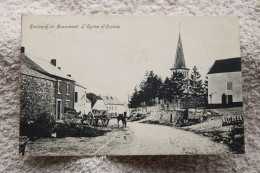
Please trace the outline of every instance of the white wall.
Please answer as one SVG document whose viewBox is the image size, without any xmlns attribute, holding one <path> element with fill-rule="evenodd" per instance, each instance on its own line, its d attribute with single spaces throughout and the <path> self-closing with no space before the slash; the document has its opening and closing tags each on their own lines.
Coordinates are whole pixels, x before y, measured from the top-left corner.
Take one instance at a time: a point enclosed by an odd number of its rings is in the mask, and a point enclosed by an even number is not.
<svg viewBox="0 0 260 173">
<path fill-rule="evenodd" d="M 106 105 L 108 110 L 108 113 L 117 113 L 117 115 L 120 114 L 124 114 L 122 113 L 127 112 L 126 106 L 124 105 Z"/>
<path fill-rule="evenodd" d="M 76 85 L 75 86 L 75 92 L 79 93 L 78 94 L 78 99 L 76 103 L 75 100 L 75 95 L 74 98 L 74 108 L 77 112 L 81 112 L 81 114 L 87 113 L 85 114 L 89 113 L 88 112 L 86 108 L 88 107 L 88 105 L 86 101 L 86 89 L 83 88 Z"/>
<path fill-rule="evenodd" d="M 241 72 L 229 72 L 227 73 L 221 73 L 209 74 L 208 77 L 208 103 L 211 104 L 221 104 L 222 102 L 222 94 L 224 93 L 227 95 L 232 95 L 233 97 L 233 102 L 242 102 L 242 81 Z M 227 90 L 227 82 L 232 82 L 233 88 L 233 90 Z M 212 94 L 212 98 L 210 98 L 209 94 Z"/>
</svg>

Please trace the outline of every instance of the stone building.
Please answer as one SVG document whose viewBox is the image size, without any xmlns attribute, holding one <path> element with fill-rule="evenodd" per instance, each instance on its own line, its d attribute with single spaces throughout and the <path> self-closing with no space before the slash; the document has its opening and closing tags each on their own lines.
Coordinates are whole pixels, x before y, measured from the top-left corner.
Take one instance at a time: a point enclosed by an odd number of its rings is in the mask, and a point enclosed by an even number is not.
<svg viewBox="0 0 260 173">
<path fill-rule="evenodd" d="M 21 75 L 20 79 L 21 85 L 21 116 L 24 117 L 30 116 L 31 118 L 36 117 L 40 114 L 45 113 L 55 116 L 55 82 L 56 80 L 29 67 L 33 67 L 32 66 L 31 62 L 29 65 L 29 59 L 23 54 L 22 53 L 21 64 Z M 35 68 L 37 67 L 36 65 Z"/>
<path fill-rule="evenodd" d="M 241 59 L 242 58 L 238 57 L 236 58 L 224 59 L 220 60 L 216 60 L 215 62 L 208 73 L 208 104 L 212 106 L 223 106 L 221 107 L 230 106 L 242 106 L 243 99 L 242 96 L 242 84 L 241 63 Z"/>
<path fill-rule="evenodd" d="M 51 62 L 46 61 L 42 59 L 25 53 L 22 47 L 21 66 L 21 114 L 27 114 L 31 116 L 37 113 L 45 112 L 53 114 L 56 120 L 62 119 L 62 115 L 66 110 L 70 109 L 74 109 L 74 99 L 75 81 L 68 75 L 62 72 L 60 68 L 56 67 L 56 60 L 52 58 Z"/>
</svg>

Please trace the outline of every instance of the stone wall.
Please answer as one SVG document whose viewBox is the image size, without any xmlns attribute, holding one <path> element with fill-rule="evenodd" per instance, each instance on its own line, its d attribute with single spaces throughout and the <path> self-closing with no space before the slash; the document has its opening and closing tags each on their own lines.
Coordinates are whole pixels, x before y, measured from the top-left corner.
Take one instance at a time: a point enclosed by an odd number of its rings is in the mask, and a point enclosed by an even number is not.
<svg viewBox="0 0 260 173">
<path fill-rule="evenodd" d="M 55 115 L 55 90 L 54 81 L 39 78 L 25 75 L 22 74 L 21 77 L 21 116 L 26 116 L 35 117 L 41 113 L 45 112 L 49 114 Z"/>
</svg>

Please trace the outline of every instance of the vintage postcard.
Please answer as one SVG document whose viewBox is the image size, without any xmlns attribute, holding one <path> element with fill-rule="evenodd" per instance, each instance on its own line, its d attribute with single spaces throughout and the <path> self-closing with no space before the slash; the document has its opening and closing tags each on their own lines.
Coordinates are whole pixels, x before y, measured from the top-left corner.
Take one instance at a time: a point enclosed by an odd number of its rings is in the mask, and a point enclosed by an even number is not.
<svg viewBox="0 0 260 173">
<path fill-rule="evenodd" d="M 242 86 L 239 23 L 238 17 L 184 17 L 162 16 L 104 16 L 68 15 L 64 16 L 46 15 L 22 15 L 21 69 L 21 79 L 20 147 L 19 151 L 21 155 L 42 156 L 76 156 L 99 155 L 192 155 L 205 154 L 244 153 L 243 101 L 242 96 Z"/>
</svg>

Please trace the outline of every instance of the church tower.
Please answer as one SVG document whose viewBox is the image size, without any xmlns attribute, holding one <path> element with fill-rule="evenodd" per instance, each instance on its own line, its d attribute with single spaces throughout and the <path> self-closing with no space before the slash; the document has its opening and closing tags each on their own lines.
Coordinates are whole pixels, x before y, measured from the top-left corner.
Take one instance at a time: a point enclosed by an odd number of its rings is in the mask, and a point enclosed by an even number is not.
<svg viewBox="0 0 260 173">
<path fill-rule="evenodd" d="M 180 72 L 184 75 L 185 79 L 188 79 L 189 75 L 189 70 L 190 69 L 186 68 L 184 56 L 182 44 L 181 38 L 181 34 L 179 33 L 178 43 L 177 46 L 175 58 L 174 64 L 173 68 L 169 69 L 172 70 L 174 72 Z"/>
</svg>

